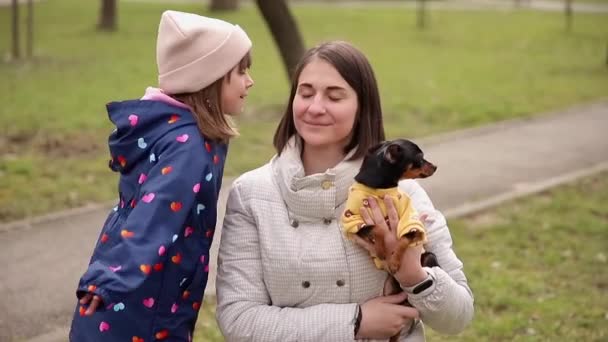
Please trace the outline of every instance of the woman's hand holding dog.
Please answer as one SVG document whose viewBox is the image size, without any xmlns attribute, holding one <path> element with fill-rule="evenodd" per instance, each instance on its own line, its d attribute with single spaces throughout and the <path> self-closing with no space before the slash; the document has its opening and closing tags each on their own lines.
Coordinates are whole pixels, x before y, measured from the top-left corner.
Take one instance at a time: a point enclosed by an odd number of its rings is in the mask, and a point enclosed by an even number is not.
<svg viewBox="0 0 608 342">
<path fill-rule="evenodd" d="M 358 332 L 355 339 L 387 339 L 397 334 L 410 323 L 412 319 L 420 317 L 418 311 L 414 308 L 401 305 L 407 298 L 405 291 L 394 295 L 377 297 L 370 300 L 361 305 L 362 318 Z"/>
<path fill-rule="evenodd" d="M 393 198 L 389 196 L 385 196 L 384 200 L 387 210 L 388 220 L 385 220 L 381 210 L 374 198 L 368 198 L 369 208 L 361 208 L 360 212 L 366 224 L 375 225 L 377 229 L 384 230 L 384 244 L 389 256 L 395 249 L 398 241 L 397 230 L 399 219 L 397 211 L 395 207 Z M 403 255 L 400 268 L 394 275 L 401 285 L 406 286 L 412 286 L 424 280 L 427 276 L 420 262 L 423 251 L 423 246 L 415 246 L 407 249 Z M 373 244 L 355 235 L 355 242 L 372 254 L 376 254 Z"/>
<path fill-rule="evenodd" d="M 378 297 L 365 302 L 361 307 L 362 313 L 362 319 L 359 331 L 356 338 L 384 339 L 396 335 L 413 319 L 418 318 L 419 312 L 414 308 L 402 305 L 408 296 L 404 291 L 394 295 Z M 378 229 L 385 230 L 384 239 L 384 244 L 389 256 L 397 246 L 397 230 L 399 219 L 398 214 L 391 197 L 387 196 L 384 199 L 387 210 L 388 220 L 385 219 L 380 208 L 373 198 L 368 198 L 370 208 L 361 208 L 360 212 L 366 224 L 376 225 Z M 420 263 L 420 256 L 423 250 L 421 246 L 410 248 L 404 253 L 399 270 L 393 275 L 402 285 L 415 284 L 426 278 L 426 274 Z M 373 244 L 354 234 L 354 241 L 373 255 L 377 253 Z"/>
</svg>

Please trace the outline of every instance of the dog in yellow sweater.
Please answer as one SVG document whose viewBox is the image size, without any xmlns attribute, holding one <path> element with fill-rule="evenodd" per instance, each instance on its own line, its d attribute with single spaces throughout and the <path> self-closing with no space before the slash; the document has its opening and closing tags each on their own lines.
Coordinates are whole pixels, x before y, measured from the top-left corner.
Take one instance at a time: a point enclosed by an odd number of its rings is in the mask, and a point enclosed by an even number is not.
<svg viewBox="0 0 608 342">
<path fill-rule="evenodd" d="M 359 172 L 355 177 L 355 182 L 350 188 L 344 212 L 342 216 L 343 232 L 348 235 L 356 234 L 372 243 L 375 248 L 374 262 L 379 269 L 384 269 L 394 274 L 399 268 L 402 255 L 408 247 L 422 244 L 426 242 L 426 232 L 416 210 L 411 204 L 410 197 L 398 189 L 398 182 L 403 179 L 425 178 L 433 175 L 437 167 L 425 159 L 422 150 L 413 142 L 403 139 L 399 139 L 391 141 L 387 141 L 370 148 L 363 161 Z M 374 225 L 366 225 L 359 211 L 362 207 L 368 209 L 368 198 L 375 197 L 386 219 L 388 219 L 387 212 L 383 199 L 387 194 L 393 198 L 399 217 L 399 222 L 397 230 L 399 239 L 397 249 L 388 257 L 384 243 L 384 231 L 376 229 Z M 435 256 L 427 252 L 422 255 L 422 264 L 436 263 Z"/>
</svg>

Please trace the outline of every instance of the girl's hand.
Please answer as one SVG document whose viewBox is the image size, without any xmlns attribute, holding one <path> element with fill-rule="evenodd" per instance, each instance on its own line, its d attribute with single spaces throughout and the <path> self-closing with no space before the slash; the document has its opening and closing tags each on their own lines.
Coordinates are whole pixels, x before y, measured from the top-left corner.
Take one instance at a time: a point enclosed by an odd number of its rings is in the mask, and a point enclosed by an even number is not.
<svg viewBox="0 0 608 342">
<path fill-rule="evenodd" d="M 88 293 L 80 299 L 79 303 L 83 305 L 90 304 L 86 311 L 85 312 L 85 316 L 90 316 L 94 314 L 102 302 L 101 298 L 99 296 L 95 295 L 92 293 Z"/>
<path fill-rule="evenodd" d="M 403 292 L 398 294 L 373 298 L 361 305 L 362 318 L 357 335 L 354 337 L 357 339 L 387 339 L 397 334 L 404 328 L 410 324 L 411 320 L 419 317 L 419 312 L 414 308 L 401 305 L 402 302 L 406 300 L 407 294 Z"/>
</svg>

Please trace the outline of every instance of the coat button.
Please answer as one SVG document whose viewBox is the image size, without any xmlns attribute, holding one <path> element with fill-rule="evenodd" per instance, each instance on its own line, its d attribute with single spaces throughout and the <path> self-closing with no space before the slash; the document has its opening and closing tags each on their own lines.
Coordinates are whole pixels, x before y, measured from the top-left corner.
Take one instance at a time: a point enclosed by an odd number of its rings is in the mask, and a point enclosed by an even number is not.
<svg viewBox="0 0 608 342">
<path fill-rule="evenodd" d="M 311 284 L 310 283 L 309 281 L 303 281 L 301 285 L 302 285 L 303 288 L 309 288 Z"/>
<path fill-rule="evenodd" d="M 330 189 L 333 185 L 334 184 L 330 181 L 323 181 L 321 184 L 322 189 L 326 190 Z"/>
<path fill-rule="evenodd" d="M 330 218 L 323 218 L 323 223 L 326 225 L 330 225 L 332 223 L 332 219 Z"/>
<path fill-rule="evenodd" d="M 296 219 L 291 219 L 290 224 L 293 228 L 297 228 L 299 225 L 299 221 Z"/>
<path fill-rule="evenodd" d="M 339 287 L 341 287 L 345 285 L 345 281 L 340 279 L 341 280 L 337 280 L 336 283 L 336 285 Z"/>
</svg>

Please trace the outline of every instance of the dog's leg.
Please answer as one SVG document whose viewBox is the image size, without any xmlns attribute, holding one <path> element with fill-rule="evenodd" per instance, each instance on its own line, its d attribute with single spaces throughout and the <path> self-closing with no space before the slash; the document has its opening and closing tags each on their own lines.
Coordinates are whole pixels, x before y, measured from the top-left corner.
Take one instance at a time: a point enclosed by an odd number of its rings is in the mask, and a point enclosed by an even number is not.
<svg viewBox="0 0 608 342">
<path fill-rule="evenodd" d="M 395 274 L 399 270 L 402 257 L 404 253 L 409 246 L 410 242 L 406 239 L 400 239 L 397 244 L 396 248 L 391 255 L 388 261 L 388 266 L 390 274 Z"/>
<path fill-rule="evenodd" d="M 373 228 L 372 232 L 374 236 L 375 243 L 374 244 L 378 258 L 382 260 L 386 260 L 387 258 L 387 252 L 385 244 L 385 232 L 381 229 Z"/>
<path fill-rule="evenodd" d="M 438 267 L 440 266 L 438 262 L 437 258 L 435 254 L 431 252 L 423 252 L 421 256 L 421 265 L 424 267 Z"/>
</svg>

